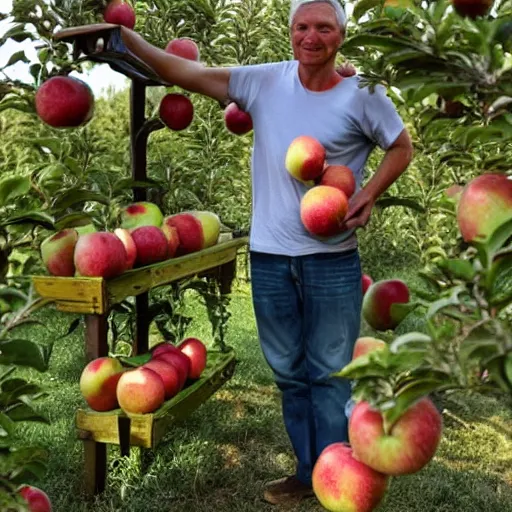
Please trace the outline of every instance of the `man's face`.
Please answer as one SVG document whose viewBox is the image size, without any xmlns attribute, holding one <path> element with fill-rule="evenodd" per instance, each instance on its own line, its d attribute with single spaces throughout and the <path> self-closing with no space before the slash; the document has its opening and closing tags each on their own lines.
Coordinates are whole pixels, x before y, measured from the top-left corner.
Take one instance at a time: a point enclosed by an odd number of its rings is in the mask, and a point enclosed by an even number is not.
<svg viewBox="0 0 512 512">
<path fill-rule="evenodd" d="M 334 8 L 327 3 L 319 2 L 317 3 L 307 4 L 300 7 L 294 17 L 291 32 L 291 40 L 294 56 L 301 64 L 311 66 L 318 66 L 323 65 L 330 61 L 334 62 L 337 51 L 343 40 L 340 26 L 338 22 Z"/>
</svg>

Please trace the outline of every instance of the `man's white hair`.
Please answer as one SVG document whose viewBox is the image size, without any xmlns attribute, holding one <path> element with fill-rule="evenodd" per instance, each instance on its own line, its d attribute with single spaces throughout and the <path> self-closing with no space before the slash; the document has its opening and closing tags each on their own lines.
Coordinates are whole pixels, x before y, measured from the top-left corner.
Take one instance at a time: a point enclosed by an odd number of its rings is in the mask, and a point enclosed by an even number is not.
<svg viewBox="0 0 512 512">
<path fill-rule="evenodd" d="M 344 10 L 340 3 L 336 0 L 291 0 L 291 4 L 289 20 L 289 26 L 291 27 L 293 23 L 293 20 L 297 11 L 302 5 L 314 3 L 326 3 L 332 6 L 335 10 L 337 19 L 341 27 L 345 30 L 346 24 L 346 15 Z"/>
</svg>

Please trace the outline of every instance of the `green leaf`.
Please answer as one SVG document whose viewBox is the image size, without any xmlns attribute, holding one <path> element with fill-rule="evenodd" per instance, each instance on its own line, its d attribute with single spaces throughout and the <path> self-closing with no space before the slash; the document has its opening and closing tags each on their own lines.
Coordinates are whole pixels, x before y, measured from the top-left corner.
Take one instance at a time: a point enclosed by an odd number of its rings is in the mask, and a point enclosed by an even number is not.
<svg viewBox="0 0 512 512">
<path fill-rule="evenodd" d="M 496 334 L 492 331 L 485 325 L 478 325 L 471 330 L 461 343 L 459 349 L 459 357 L 465 366 L 470 359 L 475 359 L 479 361 L 493 357 L 500 352 L 500 347 L 496 337 Z"/>
<path fill-rule="evenodd" d="M 414 348 L 427 349 L 429 348 L 424 345 L 430 344 L 432 342 L 432 338 L 429 336 L 419 332 L 411 332 L 398 337 L 389 344 L 390 352 L 394 354 L 401 350 L 405 347 L 407 349 L 414 345 Z"/>
<path fill-rule="evenodd" d="M 17 110 L 22 112 L 31 113 L 35 113 L 34 107 L 28 103 L 24 100 L 18 97 L 9 97 L 0 102 L 0 113 L 9 109 Z"/>
<path fill-rule="evenodd" d="M 25 24 L 20 23 L 15 25 L 2 35 L 2 39 L 6 40 L 10 38 L 17 42 L 21 42 L 28 38 L 33 40 L 33 36 L 29 32 L 25 30 Z"/>
<path fill-rule="evenodd" d="M 488 273 L 486 285 L 489 296 L 489 303 L 492 305 L 498 305 L 505 308 L 512 300 L 512 255 L 508 254 L 500 257 L 494 260 Z"/>
<path fill-rule="evenodd" d="M 0 439 L 3 438 L 12 436 L 12 435 L 14 431 L 14 422 L 7 415 L 2 412 L 0 412 Z"/>
<path fill-rule="evenodd" d="M 404 320 L 406 316 L 407 316 L 416 309 L 420 304 L 416 302 L 410 302 L 408 303 L 395 303 L 391 305 L 390 310 L 390 316 L 393 321 L 398 324 Z"/>
<path fill-rule="evenodd" d="M 63 210 L 84 202 L 97 202 L 109 206 L 109 199 L 105 195 L 84 189 L 72 189 L 59 195 L 54 201 L 53 206 L 54 208 Z"/>
<path fill-rule="evenodd" d="M 362 17 L 365 13 L 374 8 L 382 5 L 382 0 L 358 0 L 354 8 L 352 16 L 355 21 Z"/>
<path fill-rule="evenodd" d="M 423 207 L 415 200 L 407 198 L 391 197 L 382 197 L 377 200 L 375 204 L 379 207 L 384 209 L 393 206 L 400 206 L 412 209 L 422 213 L 426 212 L 425 208 Z"/>
<path fill-rule="evenodd" d="M 31 224 L 43 227 L 50 230 L 54 230 L 54 223 L 53 218 L 49 215 L 42 212 L 33 211 L 11 217 L 4 221 L 0 223 L 0 227 L 11 225 L 27 224 Z"/>
<path fill-rule="evenodd" d="M 372 47 L 381 49 L 408 50 L 422 50 L 418 46 L 407 39 L 402 39 L 398 37 L 360 34 L 349 38 L 343 44 L 344 51 L 351 50 L 357 47 Z"/>
<path fill-rule="evenodd" d="M 418 103 L 431 94 L 436 93 L 440 95 L 440 96 L 461 94 L 467 91 L 473 84 L 470 82 L 462 82 L 448 83 L 444 80 L 440 80 L 437 82 L 429 83 L 415 90 L 411 98 L 414 103 Z"/>
<path fill-rule="evenodd" d="M 0 206 L 6 205 L 14 199 L 18 197 L 26 195 L 30 191 L 31 185 L 29 177 L 19 176 L 12 176 L 0 180 Z"/>
<path fill-rule="evenodd" d="M 37 412 L 31 401 L 26 397 L 22 397 L 21 403 L 12 408 L 8 411 L 8 415 L 13 421 L 18 422 L 22 422 L 26 421 L 37 422 L 41 423 L 50 424 L 50 422 L 47 416 L 41 413 Z"/>
<path fill-rule="evenodd" d="M 146 363 L 151 359 L 151 355 L 150 353 L 148 354 L 141 354 L 136 356 L 128 357 L 119 357 L 119 361 L 121 362 L 123 366 L 136 367 L 141 366 Z"/>
<path fill-rule="evenodd" d="M 133 188 L 146 188 L 144 189 L 160 186 L 158 182 L 151 180 L 142 181 L 140 180 L 134 180 L 130 178 L 123 178 L 115 182 L 113 186 L 113 192 L 115 193 L 127 190 L 131 190 Z"/>
<path fill-rule="evenodd" d="M 468 282 L 473 280 L 476 274 L 476 272 L 472 264 L 468 260 L 458 259 L 443 259 L 445 260 L 438 261 L 437 264 L 440 268 L 444 270 L 447 274 L 456 279 L 460 279 Z"/>
<path fill-rule="evenodd" d="M 467 291 L 465 285 L 458 285 L 452 289 L 452 291 L 449 297 L 444 297 L 438 300 L 431 304 L 427 312 L 427 318 L 431 318 L 438 313 L 444 309 L 453 306 L 460 306 L 461 302 L 459 295 Z"/>
<path fill-rule="evenodd" d="M 22 339 L 8 339 L 10 340 L 0 341 L 0 364 L 8 365 L 13 364 L 31 367 L 41 372 L 47 371 L 49 359 L 52 349 L 52 345 L 44 346 L 28 340 Z"/>
<path fill-rule="evenodd" d="M 62 148 L 62 140 L 58 138 L 52 137 L 45 137 L 43 138 L 27 139 L 26 142 L 30 143 L 36 146 L 41 149 L 46 149 L 50 151 L 53 155 L 58 156 L 60 155 Z"/>
<path fill-rule="evenodd" d="M 332 374 L 332 377 L 339 377 L 351 379 L 358 379 L 368 377 L 386 377 L 389 373 L 389 367 L 388 363 L 389 353 L 389 349 L 386 345 L 381 348 L 358 357 L 339 371 Z"/>
<path fill-rule="evenodd" d="M 464 146 L 469 146 L 476 141 L 481 143 L 488 141 L 499 141 L 503 139 L 503 134 L 502 130 L 497 128 L 493 128 L 489 126 L 475 126 L 467 129 L 465 133 L 464 140 Z"/>
<path fill-rule="evenodd" d="M 63 216 L 55 220 L 55 230 L 59 231 L 66 228 L 73 227 L 88 225 L 92 223 L 92 218 L 89 214 L 85 213 L 71 213 Z"/>
<path fill-rule="evenodd" d="M 26 56 L 24 50 L 19 51 L 12 54 L 4 68 L 6 68 L 10 66 L 19 62 L 29 63 L 30 61 Z"/>
</svg>

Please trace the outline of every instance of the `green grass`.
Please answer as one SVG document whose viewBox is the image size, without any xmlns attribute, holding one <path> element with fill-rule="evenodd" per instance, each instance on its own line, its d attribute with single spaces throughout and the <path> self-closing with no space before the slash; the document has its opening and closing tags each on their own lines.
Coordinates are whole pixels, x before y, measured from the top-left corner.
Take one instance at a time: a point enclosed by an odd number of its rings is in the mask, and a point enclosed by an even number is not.
<svg viewBox="0 0 512 512">
<path fill-rule="evenodd" d="M 66 330 L 71 317 L 51 311 L 44 314 L 50 337 L 57 339 L 49 372 L 23 372 L 48 387 L 49 395 L 40 405 L 51 418 L 51 425 L 30 424 L 22 428 L 21 437 L 24 443 L 38 443 L 49 450 L 49 470 L 44 480 L 36 483 L 50 494 L 56 512 L 115 511 L 260 512 L 273 509 L 261 500 L 264 482 L 294 472 L 294 460 L 281 419 L 279 396 L 259 347 L 248 287 L 239 286 L 233 296 L 227 343 L 235 348 L 239 361 L 234 377 L 184 422 L 171 429 L 154 452 L 134 450 L 129 458 L 118 458 L 116 446 L 111 449 L 108 489 L 100 498 L 87 502 L 82 494 L 82 448 L 74 430 L 74 410 L 83 404 L 78 387 L 79 376 L 84 365 L 83 328 L 63 340 L 57 337 Z M 442 405 L 446 408 L 444 437 L 435 459 L 417 475 L 394 479 L 380 512 L 512 512 L 512 413 L 506 404 L 492 398 L 474 397 L 460 402 L 447 401 Z M 211 334 L 204 308 L 192 297 L 188 306 L 195 319 L 187 333 L 210 341 Z M 313 499 L 293 509 L 299 511 L 323 511 Z M 48 332 L 37 326 L 30 331 L 34 338 L 46 339 Z"/>
</svg>

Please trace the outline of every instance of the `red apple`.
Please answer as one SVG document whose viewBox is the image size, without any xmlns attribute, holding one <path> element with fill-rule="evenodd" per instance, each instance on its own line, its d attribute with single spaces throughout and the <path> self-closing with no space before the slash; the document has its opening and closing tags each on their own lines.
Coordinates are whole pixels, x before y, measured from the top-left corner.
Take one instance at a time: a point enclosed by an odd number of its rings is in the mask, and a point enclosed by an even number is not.
<svg viewBox="0 0 512 512">
<path fill-rule="evenodd" d="M 163 380 L 156 372 L 143 366 L 136 369 L 125 372 L 119 381 L 117 388 L 117 398 L 120 406 L 126 413 L 137 414 L 143 414 L 153 412 L 161 406 L 165 399 L 165 389 Z"/>
<path fill-rule="evenodd" d="M 164 218 L 162 229 L 168 238 L 171 228 L 176 229 L 178 233 L 179 243 L 176 253 L 178 255 L 183 255 L 199 251 L 204 248 L 204 241 L 205 243 L 203 228 L 199 219 L 195 216 L 189 213 L 180 213 Z"/>
<path fill-rule="evenodd" d="M 352 64 L 347 62 L 339 66 L 336 70 L 336 71 L 342 78 L 354 76 L 357 72 L 356 69 Z"/>
<path fill-rule="evenodd" d="M 125 207 L 121 212 L 121 227 L 129 230 L 143 226 L 153 226 L 160 227 L 163 220 L 163 215 L 160 209 L 156 204 L 148 202 L 137 202 Z"/>
<path fill-rule="evenodd" d="M 356 183 L 352 170 L 346 166 L 342 165 L 328 165 L 323 172 L 319 180 L 319 184 L 334 187 L 345 193 L 346 197 L 349 198 L 353 195 L 356 189 Z"/>
<path fill-rule="evenodd" d="M 326 153 L 325 149 L 321 143 L 315 138 L 308 136 L 300 136 L 292 141 L 287 151 L 285 163 L 286 168 L 291 175 L 296 179 L 303 182 L 307 182 L 317 179 L 322 173 L 324 168 Z"/>
<path fill-rule="evenodd" d="M 383 348 L 387 346 L 385 342 L 379 339 L 371 337 L 361 337 L 356 340 L 353 351 L 353 355 L 352 359 L 356 359 L 356 358 L 366 354 Z"/>
<path fill-rule="evenodd" d="M 470 181 L 464 188 L 459 200 L 457 210 L 457 220 L 461 234 L 466 242 L 480 241 L 485 242 L 497 227 L 506 221 L 512 219 L 512 181 L 506 174 L 491 173 L 493 174 L 484 174 Z"/>
<path fill-rule="evenodd" d="M 130 29 L 134 28 L 136 22 L 136 18 L 134 10 L 130 4 L 121 0 L 111 0 L 106 7 L 103 18 L 105 22 L 124 26 Z"/>
<path fill-rule="evenodd" d="M 194 108 L 192 103 L 189 98 L 181 94 L 176 93 L 166 94 L 161 101 L 159 111 L 160 118 L 167 127 L 175 131 L 180 131 L 186 129 L 192 122 L 194 114 Z"/>
<path fill-rule="evenodd" d="M 301 201 L 300 210 L 300 214 L 302 222 L 307 231 L 313 235 L 321 237 L 328 237 L 336 235 L 342 232 L 343 221 L 348 209 L 348 200 L 345 194 L 336 188 L 328 186 L 318 185 L 307 191 Z"/>
<path fill-rule="evenodd" d="M 387 476 L 372 469 L 355 458 L 350 447 L 343 443 L 335 443 L 326 447 L 320 455 L 315 464 L 312 475 L 312 482 L 314 493 L 321 504 L 326 510 L 336 512 L 372 512 L 379 504 L 386 493 L 388 481 Z"/>
<path fill-rule="evenodd" d="M 177 347 L 170 343 L 164 342 L 157 345 L 151 350 L 152 358 L 154 358 L 162 354 L 171 352 L 176 353 L 180 353 L 180 351 Z"/>
<path fill-rule="evenodd" d="M 226 128 L 231 132 L 237 135 L 241 135 L 245 134 L 249 132 L 253 129 L 253 124 L 251 116 L 246 112 L 240 109 L 235 102 L 231 102 L 227 107 L 224 112 L 224 120 Z"/>
<path fill-rule="evenodd" d="M 173 365 L 163 360 L 153 359 L 143 365 L 144 368 L 148 368 L 158 374 L 162 380 L 165 390 L 165 398 L 168 399 L 176 395 L 180 390 L 180 375 L 178 369 Z"/>
<path fill-rule="evenodd" d="M 82 277 L 102 277 L 106 279 L 112 278 L 124 272 L 126 268 L 127 254 L 124 246 L 120 239 L 113 233 L 105 232 L 96 232 L 80 236 L 76 245 L 74 255 L 74 261 L 76 269 Z"/>
<path fill-rule="evenodd" d="M 384 474 L 397 476 L 411 474 L 421 470 L 434 456 L 441 438 L 442 430 L 442 417 L 433 403 L 429 398 L 423 398 L 407 409 L 403 415 L 397 420 L 388 433 L 384 431 L 383 419 L 380 412 L 372 409 L 367 402 L 360 402 L 355 406 L 349 421 L 349 438 L 355 457 L 375 470 Z"/>
<path fill-rule="evenodd" d="M 52 127 L 59 128 L 78 127 L 87 123 L 92 117 L 94 110 L 94 97 L 92 92 L 88 85 L 79 79 L 68 76 L 55 76 L 45 81 L 39 88 L 35 95 L 35 105 L 37 113 L 41 120 Z"/>
<path fill-rule="evenodd" d="M 199 61 L 200 55 L 199 49 L 196 43 L 192 39 L 183 37 L 185 38 L 178 38 L 170 41 L 167 45 L 165 49 L 166 52 L 189 60 L 195 61 Z"/>
<path fill-rule="evenodd" d="M 114 230 L 114 234 L 120 239 L 124 246 L 127 255 L 126 264 L 126 270 L 132 269 L 134 265 L 137 255 L 137 251 L 135 243 L 130 233 L 127 229 L 122 228 L 118 228 Z"/>
<path fill-rule="evenodd" d="M 373 280 L 372 279 L 369 275 L 363 274 L 362 277 L 362 286 L 363 296 L 365 295 L 369 287 L 373 284 Z"/>
<path fill-rule="evenodd" d="M 136 262 L 137 266 L 142 266 L 164 261 L 168 256 L 168 241 L 162 230 L 160 228 L 153 226 L 142 226 L 135 229 L 131 232 L 131 235 L 135 244 L 137 257 L 136 258 Z"/>
<path fill-rule="evenodd" d="M 409 290 L 406 284 L 402 280 L 396 279 L 378 281 L 371 285 L 368 290 L 363 299 L 362 312 L 364 318 L 371 327 L 376 330 L 382 331 L 395 328 L 403 318 L 401 314 L 393 313 L 391 308 L 393 304 L 403 304 L 409 302 Z"/>
<path fill-rule="evenodd" d="M 490 9 L 493 4 L 493 0 L 453 0 L 453 6 L 455 10 L 460 16 L 464 17 L 468 17 L 472 19 L 476 19 L 478 17 L 487 15 Z"/>
<path fill-rule="evenodd" d="M 45 239 L 41 244 L 41 252 L 42 260 L 47 269 L 52 275 L 57 276 L 71 277 L 75 275 L 74 255 L 75 247 L 79 237 L 78 233 L 75 229 L 69 228 L 61 231 Z"/>
<path fill-rule="evenodd" d="M 40 489 L 36 487 L 27 485 L 23 485 L 18 492 L 23 499 L 27 502 L 28 512 L 52 512 L 52 506 L 50 500 L 48 496 L 45 492 Z"/>
<path fill-rule="evenodd" d="M 207 349 L 203 342 L 196 338 L 191 337 L 184 340 L 179 344 L 178 349 L 190 359 L 190 367 L 188 377 L 192 379 L 198 379 L 206 367 L 207 359 Z"/>
<path fill-rule="evenodd" d="M 190 359 L 184 354 L 179 350 L 176 352 L 172 351 L 162 352 L 152 356 L 152 360 L 162 360 L 168 363 L 173 365 L 177 370 L 179 374 L 180 378 L 180 390 L 184 386 L 189 375 L 190 371 Z"/>
<path fill-rule="evenodd" d="M 109 357 L 102 357 L 89 362 L 82 372 L 80 380 L 80 391 L 90 407 L 94 410 L 99 411 L 109 411 L 114 409 L 118 406 L 116 394 L 116 390 L 118 382 L 124 370 L 121 364 L 117 359 Z"/>
</svg>

